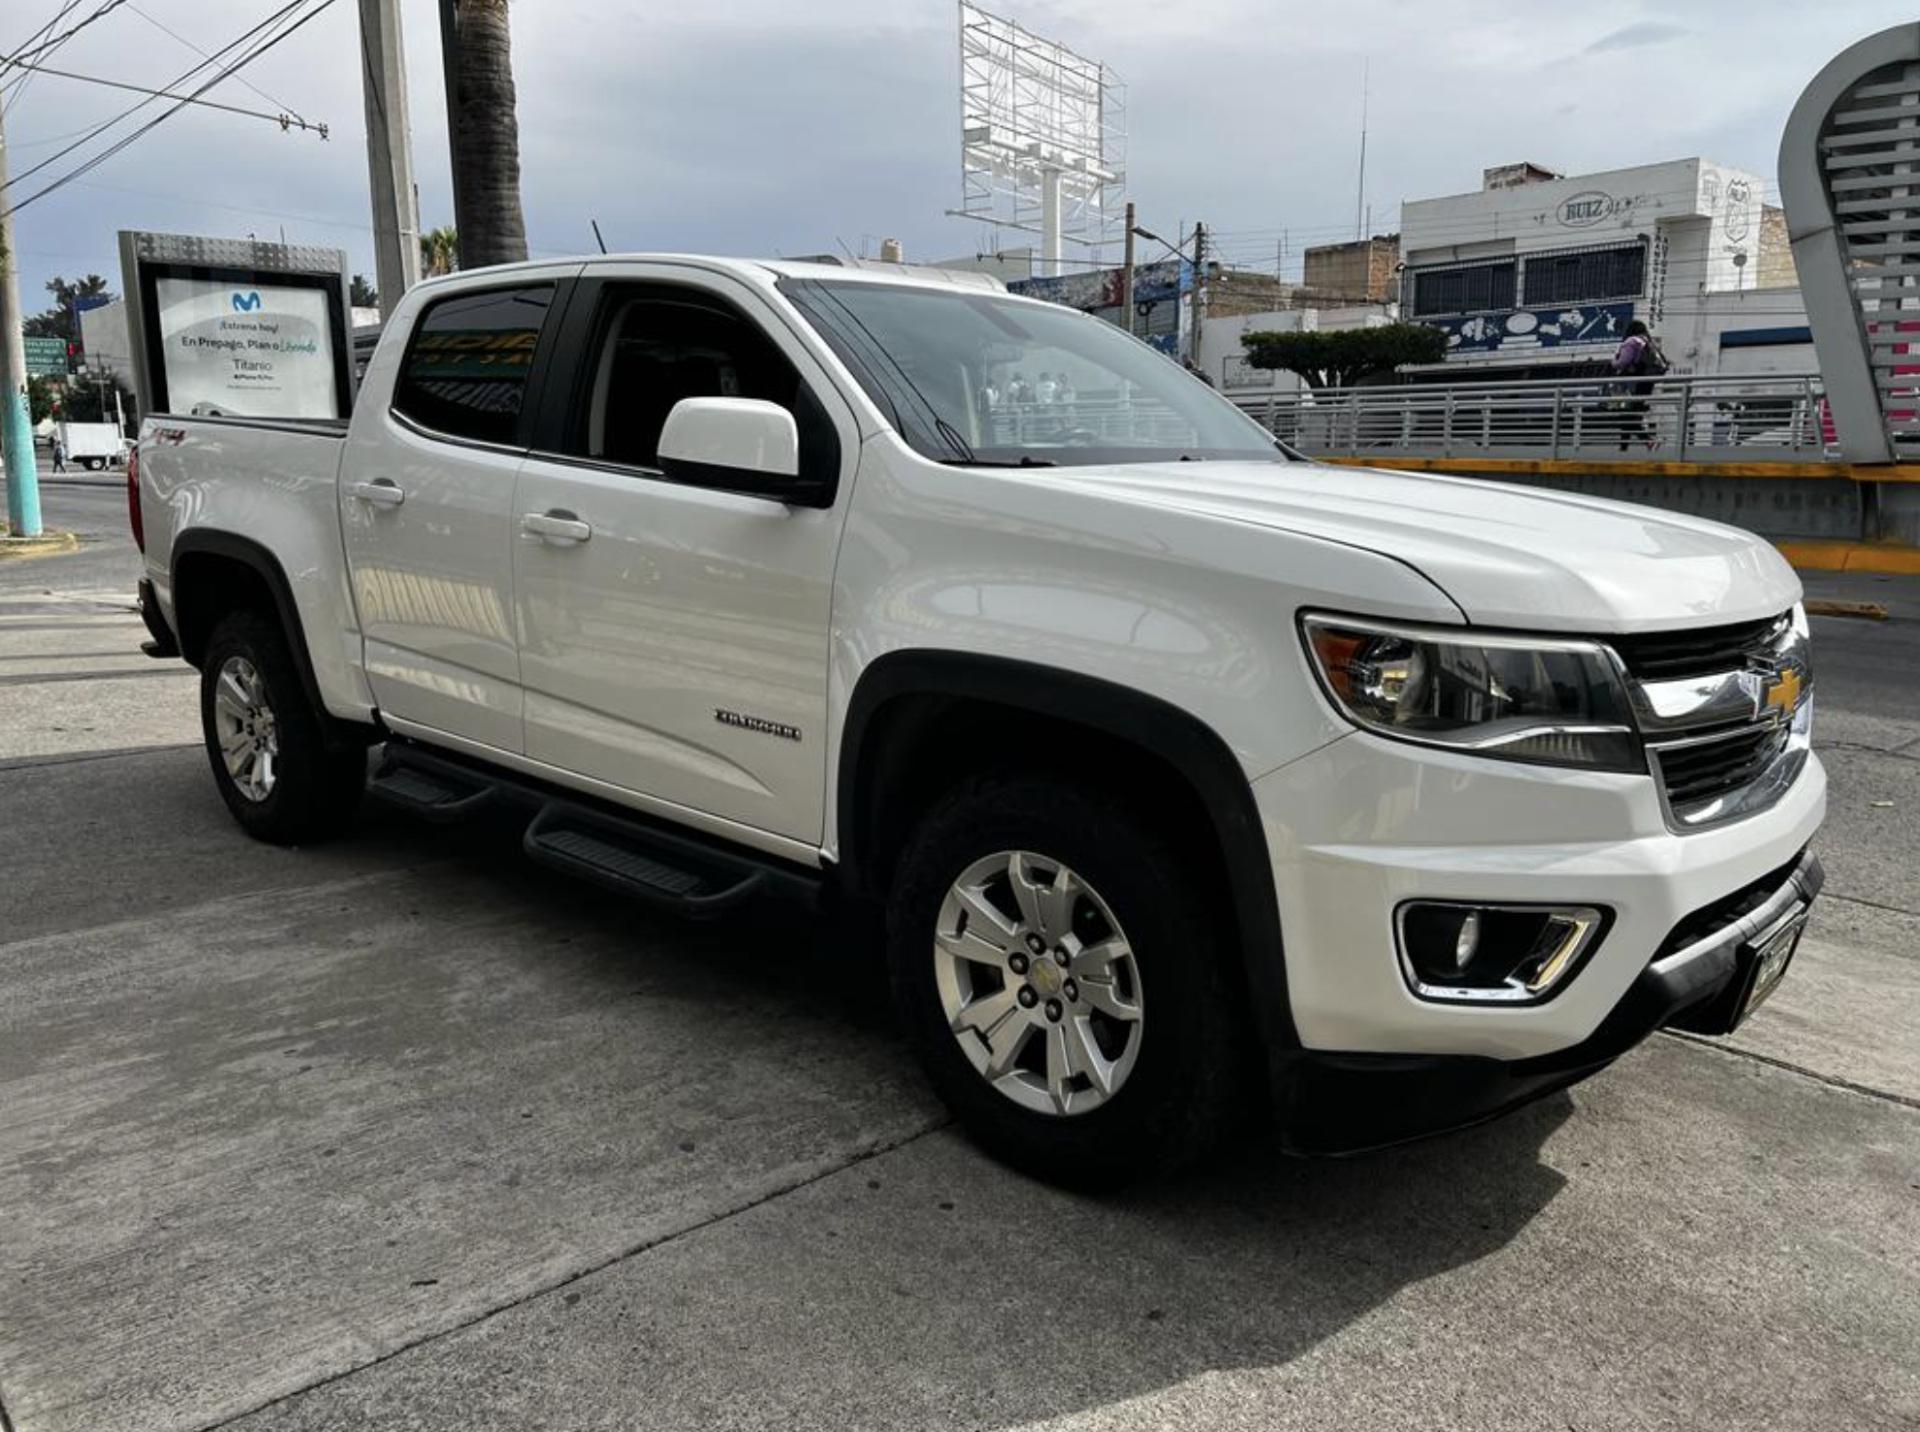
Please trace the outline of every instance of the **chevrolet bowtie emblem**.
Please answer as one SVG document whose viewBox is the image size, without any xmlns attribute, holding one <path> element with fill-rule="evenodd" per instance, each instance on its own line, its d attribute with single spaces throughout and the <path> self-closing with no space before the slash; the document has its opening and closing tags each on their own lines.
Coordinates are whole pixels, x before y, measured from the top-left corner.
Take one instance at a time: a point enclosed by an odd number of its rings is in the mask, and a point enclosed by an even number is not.
<svg viewBox="0 0 1920 1432">
<path fill-rule="evenodd" d="M 1798 672 L 1790 667 L 1783 667 L 1777 673 L 1773 681 L 1765 688 L 1762 698 L 1762 709 L 1776 710 L 1784 717 L 1790 717 L 1797 707 L 1802 689 L 1802 680 Z"/>
</svg>

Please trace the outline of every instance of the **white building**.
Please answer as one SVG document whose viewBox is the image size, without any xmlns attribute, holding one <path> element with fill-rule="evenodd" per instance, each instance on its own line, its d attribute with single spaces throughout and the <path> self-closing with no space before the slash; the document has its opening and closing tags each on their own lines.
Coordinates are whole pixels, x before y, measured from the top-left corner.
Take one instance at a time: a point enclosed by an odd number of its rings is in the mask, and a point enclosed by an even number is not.
<svg viewBox="0 0 1920 1432">
<path fill-rule="evenodd" d="M 1295 392 L 1306 386 L 1298 376 L 1288 371 L 1254 368 L 1245 361 L 1244 335 L 1249 332 L 1281 332 L 1333 330 L 1382 326 L 1392 321 L 1391 311 L 1383 305 L 1366 304 L 1334 308 L 1297 307 L 1265 313 L 1207 317 L 1203 327 L 1196 364 L 1228 397 L 1243 398 Z"/>
<path fill-rule="evenodd" d="M 1763 204 L 1764 180 L 1755 174 L 1698 157 L 1580 176 L 1562 176 L 1533 164 L 1488 169 L 1480 191 L 1406 203 L 1402 209 L 1402 315 L 1443 328 L 1450 338 L 1445 371 L 1451 377 L 1579 376 L 1607 362 L 1632 319 L 1643 319 L 1658 336 L 1677 373 L 1812 371 L 1816 367 L 1779 212 Z"/>
</svg>

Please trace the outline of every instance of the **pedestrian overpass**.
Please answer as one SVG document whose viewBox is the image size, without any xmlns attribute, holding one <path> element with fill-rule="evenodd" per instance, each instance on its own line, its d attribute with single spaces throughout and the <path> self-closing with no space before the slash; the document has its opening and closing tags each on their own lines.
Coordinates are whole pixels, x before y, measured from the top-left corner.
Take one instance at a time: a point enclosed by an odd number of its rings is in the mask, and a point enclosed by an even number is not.
<svg viewBox="0 0 1920 1432">
<path fill-rule="evenodd" d="M 1741 525 L 1777 541 L 1799 565 L 1920 572 L 1920 463 L 1852 461 L 1841 444 L 1825 386 L 1817 374 L 1612 380 L 1389 384 L 1268 394 L 1238 399 L 1239 406 L 1296 451 L 1329 462 L 1477 476 L 1645 503 Z M 1912 403 L 1920 411 L 1920 358 L 1917 354 Z"/>
</svg>

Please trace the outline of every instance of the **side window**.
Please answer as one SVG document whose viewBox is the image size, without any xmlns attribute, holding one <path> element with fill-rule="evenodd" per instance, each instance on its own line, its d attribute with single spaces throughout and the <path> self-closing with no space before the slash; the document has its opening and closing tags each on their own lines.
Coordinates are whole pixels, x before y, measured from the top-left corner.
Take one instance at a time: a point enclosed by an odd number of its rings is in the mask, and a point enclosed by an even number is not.
<svg viewBox="0 0 1920 1432">
<path fill-rule="evenodd" d="M 409 342 L 393 398 L 393 409 L 431 431 L 462 439 L 511 444 L 518 438 L 520 415 L 539 340 L 554 294 L 551 284 L 454 295 L 431 305 L 422 315 Z"/>
<path fill-rule="evenodd" d="M 681 399 L 700 397 L 744 397 L 774 402 L 794 413 L 801 438 L 802 476 L 832 483 L 838 470 L 838 442 L 829 419 L 786 357 L 755 323 L 722 302 L 695 293 L 613 289 L 602 309 L 595 344 L 583 375 L 586 388 L 565 449 L 569 454 L 627 466 L 657 469 L 659 439 L 669 413 Z"/>
</svg>

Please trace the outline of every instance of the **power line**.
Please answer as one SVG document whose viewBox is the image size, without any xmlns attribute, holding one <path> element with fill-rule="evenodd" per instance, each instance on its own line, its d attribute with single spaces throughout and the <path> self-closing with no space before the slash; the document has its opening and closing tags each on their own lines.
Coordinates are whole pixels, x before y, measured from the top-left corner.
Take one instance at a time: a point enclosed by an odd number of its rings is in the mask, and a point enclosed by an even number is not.
<svg viewBox="0 0 1920 1432">
<path fill-rule="evenodd" d="M 326 124 L 309 122 L 284 110 L 272 113 L 176 94 L 169 90 L 159 90 L 35 64 L 20 64 L 21 68 L 33 73 L 43 74 L 146 95 L 155 98 L 178 99 L 186 103 L 244 116 L 264 119 L 278 123 L 281 128 L 317 132 L 323 139 L 328 138 L 329 128 Z"/>
<path fill-rule="evenodd" d="M 0 116 L 11 115 L 16 104 L 23 98 L 31 79 L 30 75 L 22 74 L 10 80 L 4 79 L 11 64 L 10 60 L 8 64 L 0 64 L 0 83 L 11 90 L 0 107 Z M 66 0 L 62 7 L 24 43 L 23 47 L 34 45 L 78 7 L 80 0 Z"/>
<path fill-rule="evenodd" d="M 335 0 L 321 0 L 319 6 L 288 27 L 285 21 L 309 0 L 291 0 L 286 4 L 201 63 L 189 68 L 166 85 L 168 91 L 187 83 L 211 64 L 223 63 L 219 58 L 253 41 L 256 47 L 225 67 L 189 95 L 177 101 L 173 107 L 31 196 L 13 205 L 16 210 L 68 183 L 117 153 L 205 93 L 239 68 L 330 6 Z M 133 115 L 153 104 L 157 96 L 149 96 L 94 128 L 86 136 L 9 179 L 5 187 L 10 189 L 88 144 Z M 255 38 L 280 26 L 279 32 L 261 41 Z"/>
<path fill-rule="evenodd" d="M 81 31 L 113 11 L 128 0 L 106 0 L 91 14 L 70 29 L 55 38 L 41 42 L 40 37 L 78 7 L 79 0 L 69 0 L 58 13 L 19 49 L 0 64 L 0 74 L 28 59 L 51 54 Z"/>
<path fill-rule="evenodd" d="M 11 188 L 56 163 L 67 155 L 82 148 L 114 127 L 153 103 L 153 97 L 142 100 L 95 126 L 77 141 L 25 170 L 10 176 L 0 188 Z M 305 0 L 289 0 L 288 4 L 215 54 L 220 55 L 236 48 L 297 8 Z M 168 90 L 186 83 L 217 60 L 211 59 L 188 69 L 167 83 Z"/>
<path fill-rule="evenodd" d="M 137 16 L 195 53 L 210 61 L 214 58 L 195 43 L 150 15 L 136 4 L 129 3 L 129 8 Z M 298 111 L 284 101 L 268 93 L 240 75 L 235 77 L 238 82 L 261 98 L 297 119 L 303 118 Z"/>
<path fill-rule="evenodd" d="M 178 100 L 174 106 L 63 176 L 12 207 L 14 213 L 55 192 L 116 155 L 167 120 L 245 65 L 274 48 L 332 6 L 337 0 L 321 0 L 307 13 L 269 37 L 258 42 L 248 51 L 188 96 Z M 287 6 L 275 19 L 297 7 L 301 0 L 295 0 L 295 4 Z M 247 34 L 252 35 L 275 21 L 270 20 Z"/>
</svg>

